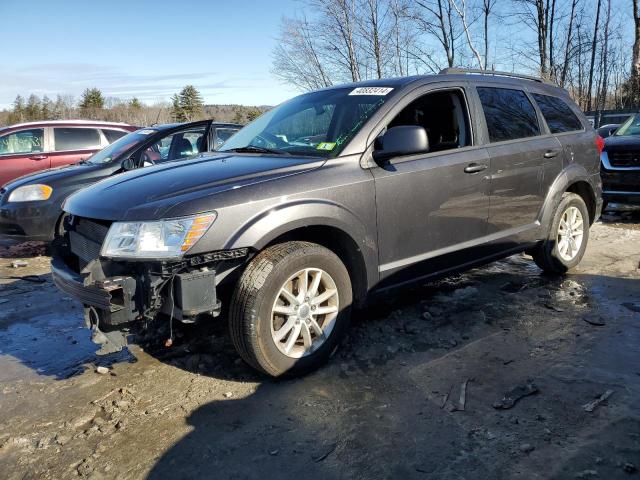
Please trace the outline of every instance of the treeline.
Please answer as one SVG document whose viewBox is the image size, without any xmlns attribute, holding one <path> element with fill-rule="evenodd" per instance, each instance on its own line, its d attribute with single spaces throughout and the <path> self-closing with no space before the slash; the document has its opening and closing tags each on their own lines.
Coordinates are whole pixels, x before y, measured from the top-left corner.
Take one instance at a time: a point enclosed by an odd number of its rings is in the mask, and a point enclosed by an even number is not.
<svg viewBox="0 0 640 480">
<path fill-rule="evenodd" d="M 77 102 L 72 95 L 57 95 L 54 100 L 45 95 L 41 97 L 31 93 L 26 98 L 18 94 L 10 109 L 0 111 L 0 126 L 32 121 L 70 119 L 87 119 L 128 123 L 133 125 L 146 126 L 159 123 L 191 121 L 208 118 L 223 122 L 230 122 L 244 124 L 251 121 L 269 108 L 265 106 L 219 105 L 205 105 L 200 93 L 195 87 L 188 85 L 172 97 L 170 102 L 160 102 L 150 105 L 144 104 L 136 98 L 125 100 L 104 95 L 98 88 L 90 88 L 85 90 Z"/>
<path fill-rule="evenodd" d="M 538 75 L 565 87 L 584 110 L 633 107 L 640 105 L 640 17 L 637 0 L 302 0 L 304 8 L 296 17 L 283 18 L 277 45 L 273 52 L 273 74 L 304 91 L 328 86 L 338 83 L 393 76 L 436 73 L 447 67 L 460 67 L 501 70 Z"/>
</svg>

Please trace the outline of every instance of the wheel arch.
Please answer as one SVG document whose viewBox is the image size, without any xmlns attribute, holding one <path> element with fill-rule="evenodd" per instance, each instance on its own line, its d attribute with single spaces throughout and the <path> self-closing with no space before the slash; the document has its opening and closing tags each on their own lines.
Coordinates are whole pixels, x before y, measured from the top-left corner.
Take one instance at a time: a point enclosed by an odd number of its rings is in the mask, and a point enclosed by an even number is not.
<svg viewBox="0 0 640 480">
<path fill-rule="evenodd" d="M 539 217 L 539 221 L 543 228 L 543 235 L 547 233 L 554 215 L 556 208 L 565 192 L 570 192 L 578 194 L 584 200 L 588 210 L 590 225 L 596 220 L 597 201 L 594 187 L 591 182 L 591 177 L 583 166 L 576 164 L 572 164 L 563 171 L 555 180 L 549 189 L 542 207 Z"/>
<path fill-rule="evenodd" d="M 351 211 L 335 203 L 323 200 L 301 202 L 297 204 L 282 205 L 258 215 L 231 236 L 225 248 L 248 247 L 255 251 L 260 251 L 272 245 L 295 240 L 312 242 L 324 246 L 336 254 L 346 266 L 351 279 L 355 303 L 359 305 L 364 303 L 368 290 L 378 281 L 377 258 L 377 247 L 374 235 L 369 232 L 364 222 Z"/>
</svg>

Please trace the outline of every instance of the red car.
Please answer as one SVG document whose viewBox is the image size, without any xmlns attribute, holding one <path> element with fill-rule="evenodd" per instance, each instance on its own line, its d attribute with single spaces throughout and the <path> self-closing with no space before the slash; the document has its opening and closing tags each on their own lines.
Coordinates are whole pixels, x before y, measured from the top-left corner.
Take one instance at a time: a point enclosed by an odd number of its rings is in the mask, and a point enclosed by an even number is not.
<svg viewBox="0 0 640 480">
<path fill-rule="evenodd" d="M 80 162 L 126 134 L 139 128 L 122 123 L 78 120 L 62 120 L 58 121 L 44 121 L 18 124 L 0 129 L 0 186 L 16 178 L 33 172 Z"/>
</svg>

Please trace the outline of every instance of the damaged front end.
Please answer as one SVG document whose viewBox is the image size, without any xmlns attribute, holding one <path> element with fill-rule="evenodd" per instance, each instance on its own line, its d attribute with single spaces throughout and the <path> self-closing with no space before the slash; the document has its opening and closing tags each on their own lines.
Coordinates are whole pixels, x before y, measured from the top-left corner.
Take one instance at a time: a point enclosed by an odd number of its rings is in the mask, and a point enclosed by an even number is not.
<svg viewBox="0 0 640 480">
<path fill-rule="evenodd" d="M 52 250 L 52 273 L 54 282 L 59 289 L 83 304 L 85 323 L 92 332 L 92 340 L 102 346 L 98 354 L 105 354 L 121 350 L 127 343 L 127 336 L 161 314 L 165 314 L 171 319 L 192 323 L 203 313 L 216 317 L 220 313 L 221 304 L 217 297 L 217 272 L 224 271 L 224 275 L 242 263 L 248 253 L 247 249 L 214 252 L 173 260 L 112 260 L 99 255 L 110 226 L 109 222 L 70 216 L 65 223 L 66 234 L 54 242 Z"/>
</svg>

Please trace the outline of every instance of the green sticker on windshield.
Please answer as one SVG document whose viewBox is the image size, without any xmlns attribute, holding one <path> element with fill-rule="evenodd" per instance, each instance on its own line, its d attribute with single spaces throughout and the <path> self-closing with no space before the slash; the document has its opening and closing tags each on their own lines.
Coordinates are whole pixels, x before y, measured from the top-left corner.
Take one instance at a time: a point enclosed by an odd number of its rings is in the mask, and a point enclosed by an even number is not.
<svg viewBox="0 0 640 480">
<path fill-rule="evenodd" d="M 322 142 L 318 144 L 316 148 L 317 150 L 330 151 L 334 149 L 336 145 L 336 142 Z"/>
</svg>

